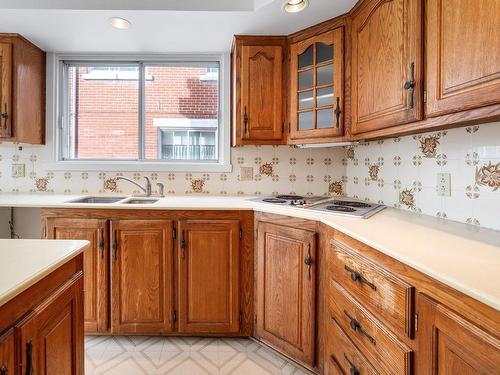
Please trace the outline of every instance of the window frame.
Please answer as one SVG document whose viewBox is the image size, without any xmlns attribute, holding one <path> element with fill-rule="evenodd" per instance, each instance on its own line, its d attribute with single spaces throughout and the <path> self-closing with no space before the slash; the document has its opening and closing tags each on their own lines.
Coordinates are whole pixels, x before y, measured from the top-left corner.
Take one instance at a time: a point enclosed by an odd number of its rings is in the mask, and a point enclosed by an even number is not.
<svg viewBox="0 0 500 375">
<path fill-rule="evenodd" d="M 55 126 L 47 132 L 48 143 L 53 143 L 52 147 L 53 153 L 52 162 L 46 164 L 47 170 L 118 171 L 219 172 L 230 172 L 232 168 L 230 161 L 230 69 L 229 54 L 216 54 L 134 55 L 114 54 L 110 55 L 98 54 L 64 54 L 48 53 L 47 58 L 47 123 Z M 160 66 L 171 66 L 187 64 L 204 66 L 208 63 L 218 64 L 219 68 L 218 137 L 218 161 L 186 161 L 178 160 L 172 161 L 139 159 L 119 159 L 115 160 L 107 159 L 64 159 L 64 146 L 63 137 L 67 129 L 63 128 L 67 122 L 65 117 L 68 97 L 67 88 L 66 63 L 72 63 L 86 65 L 118 65 L 136 64 L 140 67 L 139 72 L 139 132 L 140 156 L 144 155 L 144 145 L 143 138 L 145 122 L 145 118 L 143 94 L 145 89 L 145 74 L 147 65 Z"/>
</svg>

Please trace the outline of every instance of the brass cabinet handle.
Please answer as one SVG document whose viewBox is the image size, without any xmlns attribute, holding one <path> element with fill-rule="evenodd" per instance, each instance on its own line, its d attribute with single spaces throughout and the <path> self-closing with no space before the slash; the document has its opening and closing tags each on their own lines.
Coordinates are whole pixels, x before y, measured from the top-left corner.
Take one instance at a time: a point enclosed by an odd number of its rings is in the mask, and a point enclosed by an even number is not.
<svg viewBox="0 0 500 375">
<path fill-rule="evenodd" d="M 181 240 L 180 244 L 181 256 L 182 259 L 185 259 L 185 253 L 187 245 L 185 238 L 185 232 L 186 231 L 182 230 Z"/>
<path fill-rule="evenodd" d="M 307 268 L 308 274 L 308 279 L 311 280 L 311 270 L 312 264 L 311 249 L 311 245 L 309 242 L 307 245 L 307 252 L 304 262 Z"/>
<path fill-rule="evenodd" d="M 344 356 L 345 360 L 349 363 L 350 367 L 350 375 L 361 375 L 360 371 L 357 368 L 349 358 L 348 358 L 346 354 L 344 352 Z"/>
<path fill-rule="evenodd" d="M 360 323 L 353 317 L 349 315 L 349 313 L 345 310 L 344 309 L 344 314 L 346 315 L 349 320 L 349 324 L 351 328 L 353 331 L 358 332 L 362 334 L 374 345 L 376 345 L 376 342 L 374 338 L 366 331 L 364 329 Z"/>
<path fill-rule="evenodd" d="M 371 288 L 371 289 L 376 290 L 376 286 L 365 278 L 365 277 L 356 271 L 347 266 L 344 267 L 347 272 L 351 273 L 351 280 L 356 281 L 358 281 L 367 285 Z"/>
<path fill-rule="evenodd" d="M 33 349 L 33 345 L 31 341 L 28 341 L 26 344 L 26 370 L 25 375 L 32 375 L 33 373 L 32 353 Z"/>
<path fill-rule="evenodd" d="M 340 116 L 341 112 L 340 107 L 340 98 L 338 97 L 336 97 L 336 107 L 334 111 L 334 113 L 336 117 L 336 127 L 339 128 L 340 124 Z"/>
<path fill-rule="evenodd" d="M 245 105 L 244 108 L 243 120 L 244 128 L 244 137 L 247 138 L 249 137 L 248 127 L 249 119 L 247 112 L 247 108 Z"/>
<path fill-rule="evenodd" d="M 414 107 L 414 90 L 416 82 L 415 83 L 414 72 L 414 62 L 410 63 L 410 79 L 404 83 L 404 88 L 408 93 L 408 108 L 411 109 Z"/>
</svg>

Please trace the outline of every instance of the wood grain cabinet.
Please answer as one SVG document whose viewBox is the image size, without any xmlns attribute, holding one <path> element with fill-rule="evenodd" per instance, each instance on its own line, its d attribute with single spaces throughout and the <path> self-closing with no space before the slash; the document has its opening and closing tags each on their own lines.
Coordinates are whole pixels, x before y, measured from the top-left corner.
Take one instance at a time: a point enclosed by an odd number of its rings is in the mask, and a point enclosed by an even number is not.
<svg viewBox="0 0 500 375">
<path fill-rule="evenodd" d="M 173 222 L 169 220 L 152 220 L 111 220 L 111 313 L 111 330 L 115 333 L 160 333 L 173 331 L 174 310 L 173 287 L 173 242 L 172 238 Z"/>
<path fill-rule="evenodd" d="M 81 292 L 83 280 L 81 274 L 65 284 L 34 310 L 15 327 L 15 332 L 20 350 L 19 367 L 22 374 L 32 374 L 83 375 L 83 335 L 82 296 Z"/>
<path fill-rule="evenodd" d="M 315 350 L 315 326 L 316 260 L 316 233 L 311 231 L 263 222 L 258 222 L 257 262 L 256 289 L 257 296 L 256 311 L 256 336 L 266 343 L 298 361 L 303 363 L 310 367 L 314 366 Z"/>
<path fill-rule="evenodd" d="M 9 329 L 9 330 L 0 336 L 0 375 L 13 375 L 15 370 L 15 349 L 13 329 Z"/>
<path fill-rule="evenodd" d="M 344 50 L 344 31 L 343 26 L 335 29 L 290 45 L 290 137 L 291 141 L 330 141 L 334 137 L 338 137 L 344 134 L 343 98 Z"/>
<path fill-rule="evenodd" d="M 422 0 L 372 0 L 363 3 L 353 14 L 351 35 L 352 49 L 352 95 L 351 99 L 352 117 L 351 132 L 357 134 L 386 128 L 423 119 L 422 76 Z"/>
<path fill-rule="evenodd" d="M 0 34 L 0 141 L 11 141 L 35 144 L 45 144 L 45 53 L 29 41 L 17 34 Z"/>
<path fill-rule="evenodd" d="M 179 222 L 178 280 L 179 312 L 179 332 L 192 333 L 235 333 L 239 331 L 241 314 L 240 305 L 240 222 L 236 220 L 218 220 L 184 220 Z"/>
<path fill-rule="evenodd" d="M 419 341 L 419 373 L 424 374 L 449 375 L 477 375 L 481 374 L 494 375 L 500 374 L 500 342 L 499 338 L 488 333 L 445 306 L 422 294 L 418 300 L 419 306 L 420 325 L 421 329 Z"/>
<path fill-rule="evenodd" d="M 109 331 L 108 291 L 109 275 L 109 258 L 108 237 L 107 220 L 93 219 L 63 218 L 48 218 L 46 222 L 46 238 L 53 239 L 76 240 L 88 240 L 91 244 L 84 252 L 84 323 L 86 332 L 105 332 Z"/>
<path fill-rule="evenodd" d="M 281 144 L 286 142 L 284 126 L 285 126 L 284 113 L 286 105 L 285 55 L 287 50 L 286 37 L 254 37 L 236 36 L 233 45 L 232 57 L 233 61 L 233 145 L 258 144 Z"/>
<path fill-rule="evenodd" d="M 500 103 L 500 27 L 499 23 L 500 9 L 500 2 L 493 0 L 428 0 L 426 7 L 426 86 L 427 92 L 426 115 L 430 117 L 468 110 Z"/>
</svg>

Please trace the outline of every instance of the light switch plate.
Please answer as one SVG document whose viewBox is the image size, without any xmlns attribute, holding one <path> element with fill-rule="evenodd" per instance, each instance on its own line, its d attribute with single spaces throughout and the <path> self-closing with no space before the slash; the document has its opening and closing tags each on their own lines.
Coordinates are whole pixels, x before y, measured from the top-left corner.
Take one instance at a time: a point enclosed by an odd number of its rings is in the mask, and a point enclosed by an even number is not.
<svg viewBox="0 0 500 375">
<path fill-rule="evenodd" d="M 25 177 L 25 164 L 12 164 L 12 170 L 11 174 L 13 178 L 20 178 Z"/>
<path fill-rule="evenodd" d="M 437 176 L 437 192 L 439 196 L 451 196 L 451 174 L 449 173 L 438 173 Z"/>
<path fill-rule="evenodd" d="M 251 167 L 240 167 L 240 181 L 252 181 L 253 179 L 253 168 Z"/>
</svg>

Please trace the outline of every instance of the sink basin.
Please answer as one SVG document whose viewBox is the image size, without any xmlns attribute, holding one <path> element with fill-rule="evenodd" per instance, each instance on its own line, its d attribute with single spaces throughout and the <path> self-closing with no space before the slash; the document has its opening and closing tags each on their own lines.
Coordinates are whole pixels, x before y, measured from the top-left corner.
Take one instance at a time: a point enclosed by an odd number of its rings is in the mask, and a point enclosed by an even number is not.
<svg viewBox="0 0 500 375">
<path fill-rule="evenodd" d="M 132 198 L 125 201 L 121 202 L 121 204 L 153 204 L 157 202 L 158 202 L 159 199 L 155 199 L 137 198 Z"/>
<path fill-rule="evenodd" d="M 119 201 L 125 199 L 125 197 L 85 197 L 80 199 L 72 200 L 65 203 L 82 203 L 95 204 L 99 204 L 114 203 Z"/>
</svg>

